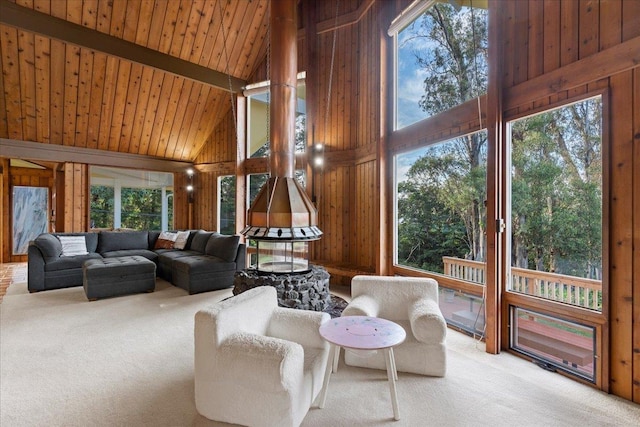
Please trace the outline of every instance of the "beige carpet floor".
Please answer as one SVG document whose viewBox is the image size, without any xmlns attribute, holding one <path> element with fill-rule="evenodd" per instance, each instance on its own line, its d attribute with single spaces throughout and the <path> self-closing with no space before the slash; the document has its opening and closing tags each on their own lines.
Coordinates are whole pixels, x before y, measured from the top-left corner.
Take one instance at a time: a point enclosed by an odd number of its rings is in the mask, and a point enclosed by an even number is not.
<svg viewBox="0 0 640 427">
<path fill-rule="evenodd" d="M 193 316 L 199 308 L 230 296 L 230 289 L 191 296 L 161 280 L 155 292 L 88 302 L 81 287 L 28 294 L 24 283 L 12 285 L 0 306 L 0 426 L 221 426 L 198 415 L 193 402 Z M 325 409 L 311 408 L 302 426 L 581 426 L 640 426 L 640 406 L 603 393 L 556 374 L 545 371 L 528 362 L 509 354 L 490 355 L 483 352 L 483 345 L 460 333 L 448 331 L 448 375 L 444 378 L 431 378 L 400 373 L 398 385 L 401 419 L 394 422 L 385 372 L 348 367 L 341 362 L 338 372 L 332 376 Z"/>
</svg>

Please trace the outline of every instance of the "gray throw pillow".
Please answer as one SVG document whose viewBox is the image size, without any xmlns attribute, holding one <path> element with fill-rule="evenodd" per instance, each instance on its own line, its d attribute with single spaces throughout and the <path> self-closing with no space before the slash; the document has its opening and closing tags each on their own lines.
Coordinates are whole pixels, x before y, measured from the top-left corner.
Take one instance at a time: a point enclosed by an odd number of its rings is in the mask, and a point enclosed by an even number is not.
<svg viewBox="0 0 640 427">
<path fill-rule="evenodd" d="M 239 235 L 223 235 L 215 233 L 210 236 L 210 237 L 207 243 L 205 252 L 207 255 L 211 255 L 221 259 L 227 262 L 234 262 L 236 258 L 239 242 Z"/>
<path fill-rule="evenodd" d="M 200 231 L 196 232 L 191 243 L 190 248 L 191 250 L 196 251 L 201 253 L 205 253 L 206 246 L 210 236 L 214 233 L 212 232 L 207 232 L 203 230 L 198 230 Z"/>
</svg>

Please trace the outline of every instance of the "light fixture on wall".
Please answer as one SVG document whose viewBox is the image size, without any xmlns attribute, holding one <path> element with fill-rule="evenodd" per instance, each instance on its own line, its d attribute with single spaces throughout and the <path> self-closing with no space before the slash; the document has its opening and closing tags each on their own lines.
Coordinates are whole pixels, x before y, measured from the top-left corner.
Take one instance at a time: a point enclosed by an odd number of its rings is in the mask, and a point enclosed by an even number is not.
<svg viewBox="0 0 640 427">
<path fill-rule="evenodd" d="M 189 203 L 193 203 L 194 183 L 193 184 L 194 179 L 194 175 L 195 173 L 193 168 L 189 168 L 186 170 L 187 180 L 186 190 L 188 193 L 188 201 Z"/>
<path fill-rule="evenodd" d="M 324 144 L 320 142 L 313 145 L 312 154 L 312 164 L 314 169 L 319 170 L 323 168 L 324 164 Z"/>
</svg>

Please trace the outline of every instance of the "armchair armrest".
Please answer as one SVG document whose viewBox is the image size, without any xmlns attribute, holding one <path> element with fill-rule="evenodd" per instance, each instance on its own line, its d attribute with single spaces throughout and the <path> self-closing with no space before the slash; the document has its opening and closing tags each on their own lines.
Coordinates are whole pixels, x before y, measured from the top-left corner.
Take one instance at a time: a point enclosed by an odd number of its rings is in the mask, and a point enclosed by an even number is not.
<svg viewBox="0 0 640 427">
<path fill-rule="evenodd" d="M 375 299 L 368 295 L 362 294 L 352 299 L 352 300 L 345 309 L 342 314 L 342 316 L 364 316 L 377 317 L 379 313 L 379 303 Z"/>
<path fill-rule="evenodd" d="M 295 390 L 297 386 L 294 382 L 298 381 L 303 370 L 304 356 L 302 347 L 296 343 L 276 338 L 243 332 L 233 334 L 219 346 L 217 353 L 214 355 L 216 368 L 216 377 L 221 380 L 228 381 L 239 384 L 245 384 L 252 389 L 270 393 Z"/>
<path fill-rule="evenodd" d="M 446 336 L 446 322 L 436 301 L 424 298 L 417 300 L 409 306 L 408 314 L 412 331 L 417 340 L 426 343 L 438 343 L 443 342 Z"/>
<path fill-rule="evenodd" d="M 273 337 L 295 342 L 303 346 L 318 348 L 326 348 L 329 344 L 319 335 L 319 327 L 331 318 L 327 313 L 305 310 L 299 310 L 280 307 L 276 307 L 272 313 L 268 329 L 267 334 Z"/>
</svg>

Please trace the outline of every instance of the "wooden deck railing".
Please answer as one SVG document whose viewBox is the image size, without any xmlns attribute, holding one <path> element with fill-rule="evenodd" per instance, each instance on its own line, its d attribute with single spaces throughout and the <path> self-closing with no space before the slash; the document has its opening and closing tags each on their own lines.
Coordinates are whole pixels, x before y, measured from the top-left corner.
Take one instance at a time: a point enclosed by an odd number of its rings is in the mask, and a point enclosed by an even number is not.
<svg viewBox="0 0 640 427">
<path fill-rule="evenodd" d="M 591 309 L 601 311 L 602 307 L 602 281 L 533 270 L 511 267 L 511 290 L 517 292 Z M 485 281 L 485 263 L 452 257 L 443 257 L 444 269 L 444 274 L 449 276 L 484 285 Z"/>
</svg>

